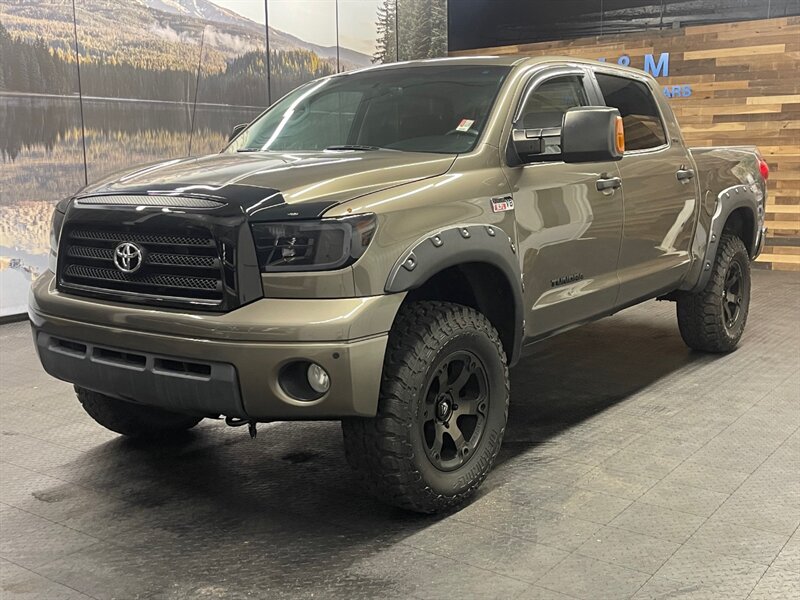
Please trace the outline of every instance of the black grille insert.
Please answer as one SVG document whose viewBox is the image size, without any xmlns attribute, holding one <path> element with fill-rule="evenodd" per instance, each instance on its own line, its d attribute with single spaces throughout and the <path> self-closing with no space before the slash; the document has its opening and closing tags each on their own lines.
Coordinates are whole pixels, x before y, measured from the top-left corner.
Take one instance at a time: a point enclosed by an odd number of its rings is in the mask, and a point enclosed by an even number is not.
<svg viewBox="0 0 800 600">
<path fill-rule="evenodd" d="M 60 246 L 59 285 L 76 293 L 121 295 L 136 302 L 136 296 L 149 299 L 155 298 L 172 303 L 198 303 L 211 306 L 221 305 L 224 299 L 223 268 L 216 241 L 209 232 L 200 227 L 181 227 L 179 231 L 142 231 L 141 224 L 134 231 L 109 227 L 91 228 L 79 224 L 66 228 L 62 233 Z M 141 265 L 133 272 L 124 272 L 114 259 L 117 246 L 127 242 L 135 244 L 141 251 Z"/>
</svg>

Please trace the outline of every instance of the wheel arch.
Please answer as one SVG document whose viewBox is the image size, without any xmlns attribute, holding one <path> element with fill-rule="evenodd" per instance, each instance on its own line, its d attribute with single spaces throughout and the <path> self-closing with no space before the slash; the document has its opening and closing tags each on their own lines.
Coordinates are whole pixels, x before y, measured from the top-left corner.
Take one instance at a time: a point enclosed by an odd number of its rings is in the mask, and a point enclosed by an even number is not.
<svg viewBox="0 0 800 600">
<path fill-rule="evenodd" d="M 524 328 L 524 318 L 520 269 L 513 240 L 499 227 L 492 225 L 464 225 L 449 228 L 432 233 L 419 240 L 406 251 L 394 265 L 387 279 L 385 290 L 390 293 L 408 292 L 404 303 L 422 300 L 437 300 L 453 302 L 469 306 L 484 314 L 497 330 L 510 364 L 515 364 L 520 355 Z"/>
<path fill-rule="evenodd" d="M 694 293 L 704 288 L 710 278 L 713 264 L 723 233 L 731 232 L 737 235 L 743 242 L 751 260 L 757 258 L 762 242 L 763 233 L 759 230 L 761 222 L 761 205 L 752 188 L 746 185 L 738 185 L 727 188 L 719 193 L 716 200 L 716 207 L 709 226 L 708 238 L 704 254 L 692 270 L 693 275 L 686 278 L 695 285 L 685 284 L 681 289 Z"/>
<path fill-rule="evenodd" d="M 752 207 L 748 205 L 742 205 L 731 210 L 722 228 L 722 233 L 731 232 L 741 239 L 745 246 L 751 259 L 754 258 L 756 248 L 755 244 L 756 240 L 756 216 Z"/>
</svg>

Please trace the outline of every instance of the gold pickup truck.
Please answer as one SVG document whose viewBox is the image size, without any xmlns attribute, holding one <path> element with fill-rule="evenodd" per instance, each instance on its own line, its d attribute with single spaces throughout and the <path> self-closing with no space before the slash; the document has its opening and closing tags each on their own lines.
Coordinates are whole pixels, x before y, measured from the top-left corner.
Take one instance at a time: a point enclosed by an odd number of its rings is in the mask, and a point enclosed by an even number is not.
<svg viewBox="0 0 800 600">
<path fill-rule="evenodd" d="M 40 359 L 49 374 L 74 384 L 85 410 L 104 427 L 128 436 L 163 436 L 192 427 L 206 417 L 255 428 L 259 421 L 341 419 L 347 458 L 371 493 L 409 510 L 432 512 L 458 505 L 482 483 L 499 451 L 506 425 L 509 396 L 508 370 L 539 340 L 656 297 L 676 301 L 679 331 L 690 348 L 723 353 L 735 349 L 745 326 L 750 298 L 750 263 L 762 248 L 768 166 L 754 148 L 686 148 L 673 113 L 655 81 L 643 72 L 602 63 L 563 58 L 490 57 L 401 63 L 336 75 L 308 83 L 283 98 L 248 125 L 238 126 L 221 154 L 161 162 L 107 177 L 59 203 L 53 216 L 51 266 L 32 286 L 29 314 Z"/>
</svg>

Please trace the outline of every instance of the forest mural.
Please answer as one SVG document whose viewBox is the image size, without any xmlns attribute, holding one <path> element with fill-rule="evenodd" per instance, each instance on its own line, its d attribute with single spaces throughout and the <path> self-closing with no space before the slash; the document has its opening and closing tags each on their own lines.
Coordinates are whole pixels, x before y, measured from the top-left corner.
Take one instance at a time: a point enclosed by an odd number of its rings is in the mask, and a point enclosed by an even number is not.
<svg viewBox="0 0 800 600">
<path fill-rule="evenodd" d="M 0 275 L 0 316 L 24 312 L 29 282 L 46 268 L 50 215 L 54 203 L 104 174 L 145 162 L 220 151 L 233 125 L 251 120 L 277 99 L 308 80 L 372 64 L 446 55 L 447 43 L 447 0 L 0 0 Z"/>
</svg>

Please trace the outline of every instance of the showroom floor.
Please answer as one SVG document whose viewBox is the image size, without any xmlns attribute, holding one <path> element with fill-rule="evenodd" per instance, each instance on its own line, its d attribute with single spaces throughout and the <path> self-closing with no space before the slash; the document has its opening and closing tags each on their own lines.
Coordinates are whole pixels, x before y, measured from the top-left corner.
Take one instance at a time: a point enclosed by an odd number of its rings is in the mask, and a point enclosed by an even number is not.
<svg viewBox="0 0 800 600">
<path fill-rule="evenodd" d="M 68 385 L 46 377 L 37 363 L 26 322 L 0 327 L 0 596 L 5 600 L 95 598 L 347 598 L 461 598 L 594 599 L 653 598 L 786 599 L 800 595 L 800 273 L 755 272 L 751 318 L 740 350 L 725 357 L 689 353 L 678 335 L 672 304 L 652 302 L 547 342 L 512 371 L 512 403 L 508 431 L 499 462 L 472 504 L 451 516 L 421 517 L 390 509 L 361 496 L 344 461 L 338 423 L 279 423 L 261 426 L 255 441 L 243 430 L 208 421 L 179 442 L 165 447 L 122 439 L 98 427 L 82 411 Z"/>
</svg>

